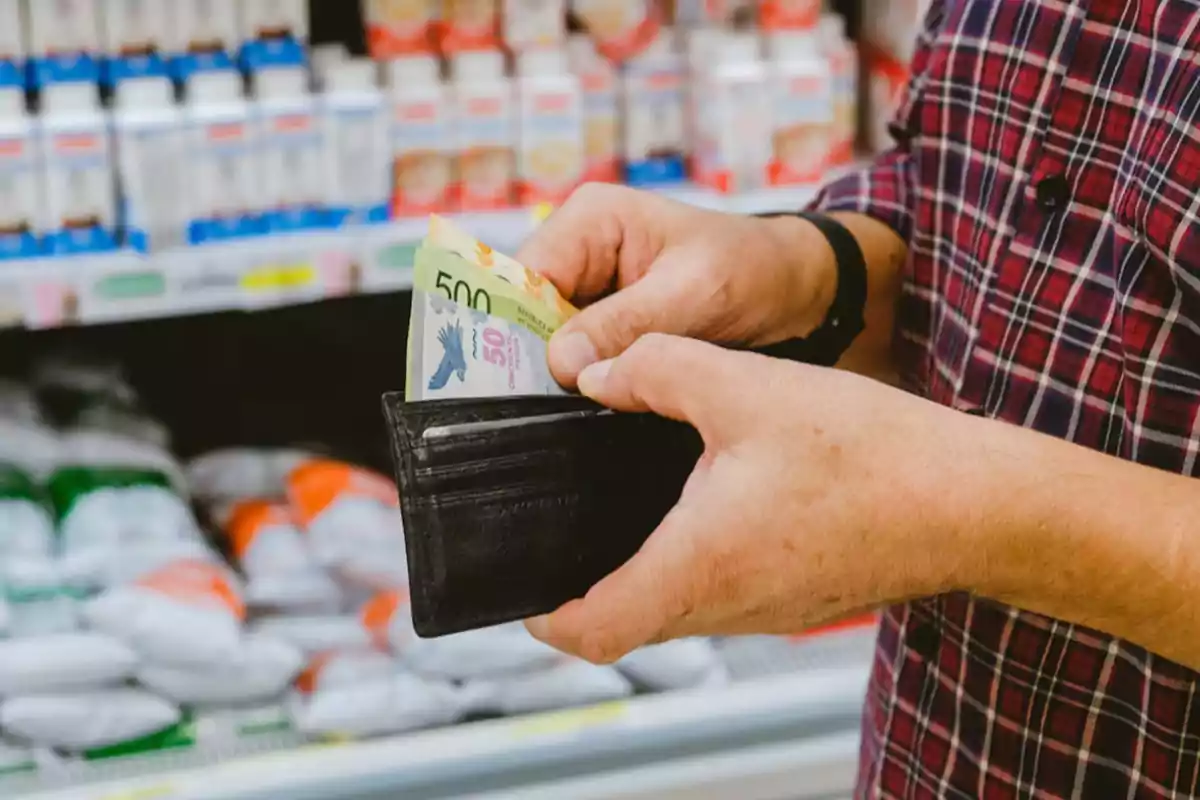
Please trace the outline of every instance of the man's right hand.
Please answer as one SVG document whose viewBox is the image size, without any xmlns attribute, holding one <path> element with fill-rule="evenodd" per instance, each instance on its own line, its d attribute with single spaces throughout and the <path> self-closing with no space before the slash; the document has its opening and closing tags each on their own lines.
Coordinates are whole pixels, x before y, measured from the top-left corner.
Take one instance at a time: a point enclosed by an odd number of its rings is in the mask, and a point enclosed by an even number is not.
<svg viewBox="0 0 1200 800">
<path fill-rule="evenodd" d="M 555 334 L 549 345 L 551 371 L 563 386 L 574 387 L 579 372 L 591 363 L 619 355 L 644 333 L 666 333 L 724 344 L 763 345 L 807 335 L 822 322 L 836 291 L 836 269 L 832 250 L 815 225 L 797 217 L 763 218 L 704 210 L 651 193 L 615 185 L 589 184 L 579 189 L 537 229 L 518 254 L 516 260 L 548 277 L 563 295 L 584 309 Z"/>
</svg>

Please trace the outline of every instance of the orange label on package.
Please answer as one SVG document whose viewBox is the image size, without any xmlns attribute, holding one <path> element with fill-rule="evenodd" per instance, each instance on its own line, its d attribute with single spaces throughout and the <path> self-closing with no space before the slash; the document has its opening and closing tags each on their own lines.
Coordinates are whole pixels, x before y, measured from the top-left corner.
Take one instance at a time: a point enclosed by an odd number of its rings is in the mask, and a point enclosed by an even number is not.
<svg viewBox="0 0 1200 800">
<path fill-rule="evenodd" d="M 227 536 L 234 555 L 241 560 L 261 531 L 276 526 L 293 526 L 294 522 L 288 507 L 263 500 L 252 500 L 243 502 L 234 507 L 226 527 Z"/>
<path fill-rule="evenodd" d="M 223 569 L 216 565 L 201 560 L 189 560 L 179 562 L 153 572 L 140 579 L 136 584 L 188 605 L 226 610 L 240 620 L 245 619 L 245 608 L 244 603 Z"/>
<path fill-rule="evenodd" d="M 819 21 L 822 8 L 822 0 L 761 0 L 759 5 L 760 27 L 767 30 L 807 30 L 815 28 Z"/>
<path fill-rule="evenodd" d="M 367 498 L 389 506 L 399 506 L 396 486 L 392 481 L 374 472 L 337 461 L 318 460 L 305 463 L 293 470 L 288 479 L 288 494 L 292 509 L 303 525 L 307 526 L 335 501 L 344 497 Z"/>
<path fill-rule="evenodd" d="M 441 23 L 441 49 L 444 54 L 470 50 L 489 49 L 500 45 L 499 30 L 499 9 L 497 0 L 447 0 L 444 4 L 445 18 Z"/>
<path fill-rule="evenodd" d="M 434 27 L 438 7 L 430 0 L 370 0 L 367 4 L 367 44 L 371 56 L 377 60 L 384 60 L 396 57 L 432 51 Z"/>
<path fill-rule="evenodd" d="M 377 594 L 362 607 L 360 614 L 361 621 L 370 634 L 375 645 L 383 650 L 389 647 L 388 629 L 394 616 L 402 607 L 406 607 L 408 602 L 408 594 L 397 591 L 390 591 Z"/>
</svg>

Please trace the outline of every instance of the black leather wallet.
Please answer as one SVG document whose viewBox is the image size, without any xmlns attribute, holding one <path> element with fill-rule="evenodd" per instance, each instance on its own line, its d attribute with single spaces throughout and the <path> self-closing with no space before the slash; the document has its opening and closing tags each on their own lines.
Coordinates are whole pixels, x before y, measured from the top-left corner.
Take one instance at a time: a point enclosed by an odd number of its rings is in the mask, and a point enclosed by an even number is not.
<svg viewBox="0 0 1200 800">
<path fill-rule="evenodd" d="M 432 637 L 526 618 L 551 611 L 577 597 L 633 556 L 673 506 L 704 448 L 694 428 L 653 415 L 614 413 L 582 397 L 529 397 L 405 402 L 401 392 L 383 398 L 400 497 L 408 559 L 413 622 L 419 636 Z"/>
</svg>

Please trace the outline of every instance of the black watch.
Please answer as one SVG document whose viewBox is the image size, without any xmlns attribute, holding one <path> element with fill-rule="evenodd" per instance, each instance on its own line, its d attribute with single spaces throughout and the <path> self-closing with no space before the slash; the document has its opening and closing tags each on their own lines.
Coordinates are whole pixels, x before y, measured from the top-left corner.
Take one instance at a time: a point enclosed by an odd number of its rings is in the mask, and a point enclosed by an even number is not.
<svg viewBox="0 0 1200 800">
<path fill-rule="evenodd" d="M 834 252 L 837 269 L 837 287 L 834 299 L 822 324 L 807 337 L 793 339 L 754 349 L 759 354 L 827 367 L 835 365 L 865 328 L 865 308 L 867 296 L 867 270 L 864 255 L 856 239 L 846 227 L 827 215 L 807 212 L 779 212 L 756 215 L 762 217 L 796 216 L 811 222 L 822 232 Z"/>
</svg>

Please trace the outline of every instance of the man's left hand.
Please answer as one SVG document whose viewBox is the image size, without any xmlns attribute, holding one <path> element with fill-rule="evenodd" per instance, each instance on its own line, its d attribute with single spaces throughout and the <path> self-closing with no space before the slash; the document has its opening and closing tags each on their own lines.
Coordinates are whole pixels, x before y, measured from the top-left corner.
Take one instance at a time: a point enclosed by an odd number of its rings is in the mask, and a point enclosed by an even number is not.
<svg viewBox="0 0 1200 800">
<path fill-rule="evenodd" d="M 891 602 L 953 590 L 964 572 L 955 561 L 976 557 L 969 520 L 987 515 L 1000 506 L 990 501 L 981 460 L 989 423 L 936 405 L 858 375 L 730 351 L 692 340 L 656 334 L 644 336 L 618 358 L 596 364 L 579 375 L 579 391 L 620 411 L 656 413 L 694 425 L 706 447 L 677 504 L 634 557 L 581 598 L 527 624 L 534 635 L 560 649 L 598 663 L 610 662 L 645 644 L 683 636 L 797 632 Z"/>
</svg>

